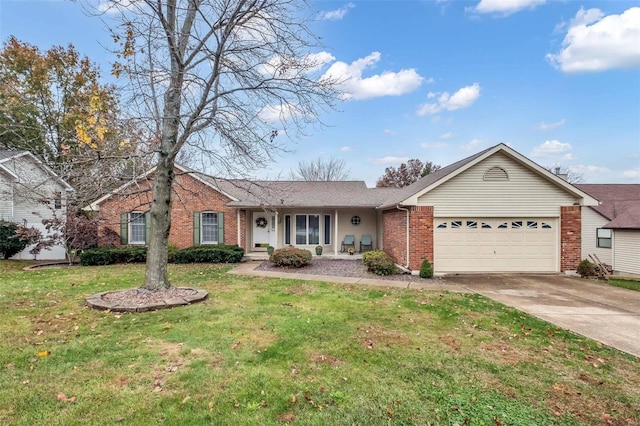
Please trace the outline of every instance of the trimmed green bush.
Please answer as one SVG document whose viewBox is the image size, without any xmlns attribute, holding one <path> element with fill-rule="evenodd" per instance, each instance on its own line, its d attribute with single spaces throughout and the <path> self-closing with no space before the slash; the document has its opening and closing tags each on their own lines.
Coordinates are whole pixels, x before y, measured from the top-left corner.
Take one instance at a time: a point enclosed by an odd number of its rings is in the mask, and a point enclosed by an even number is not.
<svg viewBox="0 0 640 426">
<path fill-rule="evenodd" d="M 111 252 L 112 248 L 96 248 L 92 249 L 83 250 L 80 254 L 79 258 L 81 266 L 93 266 L 108 265 L 114 263 L 112 259 Z"/>
<path fill-rule="evenodd" d="M 175 252 L 173 256 L 175 263 L 237 263 L 241 261 L 244 255 L 244 250 L 240 247 L 236 245 L 216 245 L 214 246 L 195 246 Z"/>
<path fill-rule="evenodd" d="M 596 274 L 594 266 L 594 264 L 589 261 L 590 260 L 584 259 L 579 264 L 577 268 L 577 272 L 582 278 L 595 276 Z"/>
<path fill-rule="evenodd" d="M 420 270 L 419 275 L 422 278 L 432 278 L 433 276 L 433 268 L 430 262 L 426 259 L 422 262 Z"/>
<path fill-rule="evenodd" d="M 312 253 L 308 250 L 291 247 L 288 247 L 275 250 L 269 259 L 271 262 L 277 266 L 298 268 L 307 265 L 312 259 Z"/>
<path fill-rule="evenodd" d="M 363 253 L 362 258 L 363 262 L 369 271 L 377 275 L 381 275 L 383 276 L 395 274 L 397 269 L 393 261 L 386 252 L 380 250 L 376 250 Z"/>
<path fill-rule="evenodd" d="M 147 247 L 122 247 L 120 248 L 111 248 L 112 263 L 146 263 Z"/>
</svg>

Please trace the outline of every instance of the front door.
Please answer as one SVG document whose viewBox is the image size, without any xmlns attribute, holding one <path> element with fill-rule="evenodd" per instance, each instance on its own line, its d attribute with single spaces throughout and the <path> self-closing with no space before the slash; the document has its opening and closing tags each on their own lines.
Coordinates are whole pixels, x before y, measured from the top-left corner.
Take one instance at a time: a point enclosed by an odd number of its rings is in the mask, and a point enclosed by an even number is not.
<svg viewBox="0 0 640 426">
<path fill-rule="evenodd" d="M 275 228 L 276 222 L 275 215 L 263 212 L 253 212 L 253 244 L 252 246 L 254 251 L 267 251 L 267 247 L 271 245 L 275 247 L 276 243 L 276 232 Z"/>
</svg>

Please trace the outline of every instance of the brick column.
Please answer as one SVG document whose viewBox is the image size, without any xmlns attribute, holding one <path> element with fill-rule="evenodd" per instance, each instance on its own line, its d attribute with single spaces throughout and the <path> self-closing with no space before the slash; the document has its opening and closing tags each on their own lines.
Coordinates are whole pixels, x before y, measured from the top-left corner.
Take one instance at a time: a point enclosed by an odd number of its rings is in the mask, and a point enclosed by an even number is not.
<svg viewBox="0 0 640 426">
<path fill-rule="evenodd" d="M 561 238 L 561 271 L 575 271 L 581 259 L 581 206 L 561 206 L 560 228 Z"/>
<path fill-rule="evenodd" d="M 423 260 L 427 258 L 433 265 L 433 206 L 414 206 L 410 208 L 410 264 L 410 270 L 419 270 Z"/>
</svg>

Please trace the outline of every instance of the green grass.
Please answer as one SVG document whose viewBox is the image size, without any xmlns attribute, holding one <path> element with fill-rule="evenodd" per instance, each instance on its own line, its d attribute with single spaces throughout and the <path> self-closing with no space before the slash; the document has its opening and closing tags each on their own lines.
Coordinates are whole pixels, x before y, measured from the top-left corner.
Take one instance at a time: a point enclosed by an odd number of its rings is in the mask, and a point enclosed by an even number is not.
<svg viewBox="0 0 640 426">
<path fill-rule="evenodd" d="M 640 291 L 640 280 L 615 279 L 608 279 L 607 282 L 608 285 L 624 288 L 637 291 Z"/>
<path fill-rule="evenodd" d="M 331 283 L 228 275 L 226 266 L 198 265 L 170 265 L 172 283 L 206 289 L 211 295 L 207 301 L 187 307 L 129 315 L 90 310 L 84 306 L 84 298 L 95 292 L 137 287 L 143 279 L 143 266 L 122 265 L 22 271 L 23 263 L 0 260 L 0 425 L 68 425 L 85 424 L 276 425 L 289 423 L 303 425 L 562 425 L 635 424 L 640 420 L 640 364 L 639 360 L 476 295 L 364 287 Z"/>
</svg>

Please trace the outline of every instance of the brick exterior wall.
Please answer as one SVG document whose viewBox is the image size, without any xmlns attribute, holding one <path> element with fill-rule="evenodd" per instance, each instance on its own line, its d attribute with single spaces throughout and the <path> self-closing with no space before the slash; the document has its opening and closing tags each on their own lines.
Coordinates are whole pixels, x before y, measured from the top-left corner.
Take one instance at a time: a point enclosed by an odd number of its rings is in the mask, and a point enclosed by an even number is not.
<svg viewBox="0 0 640 426">
<path fill-rule="evenodd" d="M 433 265 L 433 213 L 434 209 L 433 206 L 414 206 L 410 208 L 410 264 L 410 270 L 419 270 L 423 260 L 428 259 Z"/>
<path fill-rule="evenodd" d="M 560 228 L 561 238 L 561 271 L 575 271 L 581 260 L 581 210 L 580 206 L 561 206 Z"/>
<path fill-rule="evenodd" d="M 171 228 L 169 240 L 180 248 L 186 248 L 193 245 L 193 213 L 207 211 L 224 213 L 224 244 L 238 244 L 237 222 L 238 218 L 236 209 L 226 206 L 232 200 L 204 184 L 190 175 L 176 171 L 176 181 L 173 187 L 172 214 Z M 130 195 L 115 195 L 107 199 L 100 204 L 99 241 L 99 246 L 120 246 L 120 220 L 121 214 L 133 211 L 148 211 L 152 198 L 151 188 L 152 182 L 148 180 L 126 189 Z M 246 225 L 243 221 L 241 246 L 245 247 L 244 237 Z"/>
<path fill-rule="evenodd" d="M 383 229 L 383 235 L 384 251 L 393 259 L 395 263 L 402 265 L 406 265 L 406 233 L 407 229 L 406 222 L 406 212 L 401 210 L 396 209 L 394 210 L 385 210 L 382 215 Z"/>
<path fill-rule="evenodd" d="M 423 260 L 426 259 L 433 263 L 433 206 L 413 206 L 408 208 L 409 212 L 409 227 L 410 231 L 409 252 L 409 269 L 414 270 L 419 270 Z M 406 220 L 407 211 L 397 209 L 395 210 L 387 210 L 383 212 L 383 231 L 384 251 L 388 253 L 397 264 L 403 265 L 407 265 Z"/>
</svg>

